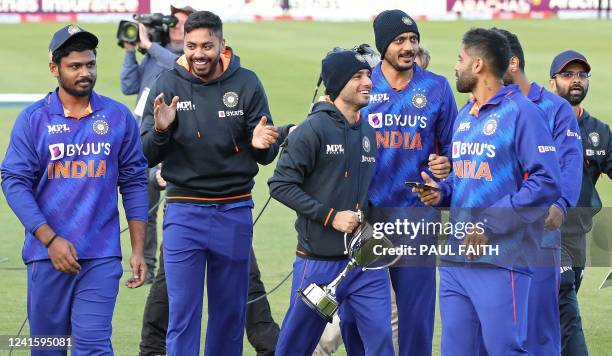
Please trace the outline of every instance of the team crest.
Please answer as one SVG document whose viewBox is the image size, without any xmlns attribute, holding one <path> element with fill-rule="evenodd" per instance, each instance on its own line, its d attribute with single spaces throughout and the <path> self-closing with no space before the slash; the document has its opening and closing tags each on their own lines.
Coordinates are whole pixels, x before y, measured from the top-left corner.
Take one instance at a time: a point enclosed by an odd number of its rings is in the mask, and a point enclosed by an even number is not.
<svg viewBox="0 0 612 356">
<path fill-rule="evenodd" d="M 367 153 L 369 153 L 371 149 L 371 145 L 370 141 L 368 137 L 364 136 L 362 140 L 362 142 L 363 150 Z"/>
<path fill-rule="evenodd" d="M 93 129 L 96 134 L 100 135 L 104 135 L 108 133 L 109 126 L 107 122 L 104 120 L 95 120 L 93 124 Z"/>
<path fill-rule="evenodd" d="M 486 135 L 491 135 L 496 131 L 497 127 L 498 124 L 496 119 L 494 118 L 490 118 L 485 124 L 483 129 L 483 133 Z"/>
<path fill-rule="evenodd" d="M 589 138 L 594 147 L 600 146 L 599 145 L 600 141 L 599 134 L 596 132 L 592 132 L 590 133 L 589 134 Z"/>
<path fill-rule="evenodd" d="M 239 96 L 234 92 L 228 92 L 226 93 L 225 93 L 222 100 L 224 105 L 229 108 L 233 108 L 238 104 Z"/>
<path fill-rule="evenodd" d="M 423 108 L 427 105 L 427 99 L 425 95 L 421 93 L 418 93 L 414 95 L 412 99 L 412 103 L 415 107 L 420 109 Z"/>
<path fill-rule="evenodd" d="M 410 26 L 414 23 L 407 17 L 405 15 L 403 18 L 402 16 L 402 21 L 405 25 Z"/>
<path fill-rule="evenodd" d="M 74 25 L 70 25 L 67 29 L 67 32 L 71 35 L 73 35 L 81 31 L 81 30 L 78 26 Z"/>
</svg>

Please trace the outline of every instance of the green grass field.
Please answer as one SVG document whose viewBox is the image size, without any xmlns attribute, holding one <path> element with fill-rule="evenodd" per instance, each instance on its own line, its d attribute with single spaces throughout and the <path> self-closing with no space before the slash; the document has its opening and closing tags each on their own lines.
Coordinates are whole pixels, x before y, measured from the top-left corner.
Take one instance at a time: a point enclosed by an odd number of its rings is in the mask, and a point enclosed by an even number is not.
<svg viewBox="0 0 612 356">
<path fill-rule="evenodd" d="M 335 46 L 351 47 L 364 42 L 374 44 L 371 23 L 275 23 L 231 24 L 224 29 L 227 42 L 241 58 L 242 64 L 258 73 L 266 89 L 275 123 L 299 122 L 304 118 L 320 68 L 320 61 L 326 52 Z M 432 54 L 431 70 L 448 77 L 454 87 L 453 67 L 456 60 L 461 36 L 469 27 L 503 27 L 518 34 L 526 53 L 527 73 L 531 79 L 546 85 L 550 62 L 557 53 L 570 48 L 582 51 L 592 64 L 591 88 L 584 106 L 595 116 L 612 124 L 609 85 L 612 81 L 609 65 L 612 61 L 612 22 L 547 20 L 543 21 L 482 22 L 420 22 L 421 42 Z M 24 24 L 20 25 L 0 25 L 0 93 L 44 93 L 57 86 L 49 73 L 47 48 L 51 35 L 60 24 Z M 9 259 L 0 265 L 0 335 L 15 334 L 26 315 L 26 274 L 20 256 L 24 230 L 2 197 L 0 201 L 0 256 Z M 292 224 L 296 215 L 276 202 L 272 202 L 255 229 L 254 245 L 266 287 L 271 288 L 291 270 L 296 239 Z M 612 355 L 612 305 L 612 288 L 605 290 L 596 289 L 609 268 L 588 268 L 580 293 L 580 299 L 585 332 L 592 355 Z M 121 287 L 114 318 L 113 342 L 116 355 L 137 355 L 143 309 L 149 286 L 134 290 Z M 96 33 L 101 39 L 98 55 L 98 92 L 117 99 L 133 108 L 135 97 L 125 97 L 119 91 L 119 76 L 123 55 L 114 38 L 115 24 L 85 24 L 85 28 Z M 5 153 L 11 127 L 21 108 L 0 108 L 0 152 Z M 269 298 L 274 317 L 280 325 L 288 304 L 289 284 L 285 284 Z M 256 213 L 267 198 L 267 178 L 271 175 L 274 164 L 260 170 L 255 191 Z M 612 204 L 612 184 L 604 177 L 598 187 L 606 205 Z M 438 355 L 440 326 L 437 321 L 434 350 Z M 129 238 L 123 235 L 124 255 L 129 256 Z M 245 337 L 245 355 L 255 355 Z M 457 103 L 465 103 L 466 96 L 457 94 Z M 0 350 L 0 355 L 6 355 L 9 351 Z M 19 356 L 25 352 L 13 352 Z"/>
</svg>

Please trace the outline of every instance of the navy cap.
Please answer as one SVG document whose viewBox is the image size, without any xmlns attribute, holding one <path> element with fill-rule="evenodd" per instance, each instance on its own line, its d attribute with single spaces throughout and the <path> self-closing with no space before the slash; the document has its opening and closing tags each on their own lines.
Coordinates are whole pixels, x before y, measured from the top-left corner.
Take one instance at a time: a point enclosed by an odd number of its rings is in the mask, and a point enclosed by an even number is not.
<svg viewBox="0 0 612 356">
<path fill-rule="evenodd" d="M 91 41 L 94 48 L 98 45 L 98 37 L 74 24 L 72 24 L 62 28 L 55 33 L 52 38 L 49 47 L 49 51 L 51 54 L 63 45 L 69 40 L 73 38 L 80 37 L 87 39 Z"/>
<path fill-rule="evenodd" d="M 587 60 L 585 56 L 578 52 L 572 50 L 568 50 L 559 54 L 554 58 L 550 68 L 550 77 L 553 78 L 557 74 L 561 72 L 568 64 L 575 61 L 580 62 L 584 64 L 587 72 L 591 72 L 591 67 Z"/>
<path fill-rule="evenodd" d="M 386 50 L 395 37 L 403 33 L 411 32 L 415 33 L 420 41 L 420 34 L 416 22 L 408 15 L 403 11 L 395 9 L 397 10 L 386 10 L 377 15 L 373 23 L 376 46 L 382 57 L 384 57 Z"/>
</svg>

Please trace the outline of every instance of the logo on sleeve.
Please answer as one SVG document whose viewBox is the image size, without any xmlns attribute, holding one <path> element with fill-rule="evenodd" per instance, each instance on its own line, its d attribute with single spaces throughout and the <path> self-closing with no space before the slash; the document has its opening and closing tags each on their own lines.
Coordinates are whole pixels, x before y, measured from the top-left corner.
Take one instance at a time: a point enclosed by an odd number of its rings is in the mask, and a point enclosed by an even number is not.
<svg viewBox="0 0 612 356">
<path fill-rule="evenodd" d="M 51 156 L 51 161 L 59 160 L 60 159 L 64 157 L 65 148 L 64 143 L 56 143 L 58 144 L 53 144 L 48 146 Z"/>
<path fill-rule="evenodd" d="M 238 104 L 239 98 L 238 94 L 234 92 L 228 92 L 223 95 L 223 96 L 222 100 L 224 105 L 229 108 L 233 108 Z"/>
<path fill-rule="evenodd" d="M 368 117 L 368 121 L 370 125 L 374 128 L 381 128 L 383 122 L 382 113 L 375 113 L 373 114 L 369 114 Z"/>
</svg>

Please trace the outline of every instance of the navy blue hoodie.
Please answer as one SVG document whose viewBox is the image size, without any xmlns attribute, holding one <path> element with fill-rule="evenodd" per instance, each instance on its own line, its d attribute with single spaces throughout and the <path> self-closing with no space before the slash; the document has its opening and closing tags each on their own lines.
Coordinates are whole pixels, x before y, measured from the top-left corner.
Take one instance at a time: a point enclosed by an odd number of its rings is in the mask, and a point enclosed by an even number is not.
<svg viewBox="0 0 612 356">
<path fill-rule="evenodd" d="M 302 257 L 318 259 L 345 259 L 343 234 L 331 226 L 336 213 L 340 211 L 362 209 L 367 206 L 368 191 L 375 163 L 376 151 L 375 131 L 366 123 L 361 120 L 351 126 L 334 104 L 321 102 L 315 105 L 310 115 L 287 139 L 287 146 L 279 160 L 273 176 L 268 182 L 272 197 L 296 211 L 298 217 L 295 226 L 298 236 L 297 254 Z"/>
<path fill-rule="evenodd" d="M 219 78 L 205 82 L 188 71 L 184 56 L 178 59 L 173 69 L 162 73 L 151 89 L 144 112 L 141 134 L 144 153 L 151 168 L 163 161 L 162 177 L 168 182 L 167 197 L 170 201 L 206 203 L 232 203 L 251 199 L 251 192 L 258 169 L 257 163 L 268 164 L 273 161 L 288 129 L 284 129 L 274 145 L 264 151 L 251 147 L 253 131 L 264 114 L 268 119 L 268 124 L 272 124 L 264 88 L 255 73 L 240 66 L 240 60 L 229 48 L 222 56 L 224 71 Z M 162 91 L 168 105 L 174 96 L 178 96 L 177 117 L 167 131 L 158 132 L 154 129 L 153 100 Z"/>
</svg>

